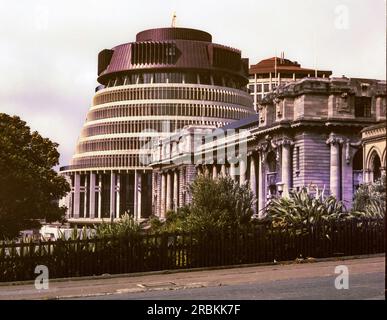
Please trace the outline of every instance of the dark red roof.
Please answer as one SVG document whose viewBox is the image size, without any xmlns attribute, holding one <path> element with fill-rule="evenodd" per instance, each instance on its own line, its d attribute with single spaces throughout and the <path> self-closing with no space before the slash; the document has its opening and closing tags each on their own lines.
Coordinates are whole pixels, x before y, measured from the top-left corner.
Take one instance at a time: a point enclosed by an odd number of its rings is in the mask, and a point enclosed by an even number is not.
<svg viewBox="0 0 387 320">
<path fill-rule="evenodd" d="M 159 28 L 155 29 L 150 29 L 140 32 L 136 36 L 136 42 L 153 41 L 178 40 L 186 40 L 197 41 L 212 42 L 212 38 L 211 34 L 201 30 L 186 28 Z"/>
<path fill-rule="evenodd" d="M 272 57 L 267 59 L 262 60 L 256 64 L 250 66 L 249 73 L 250 75 L 259 74 L 275 73 L 277 70 L 277 73 L 293 73 L 306 75 L 309 74 L 314 74 L 315 70 L 308 68 L 302 68 L 298 62 L 278 57 Z M 331 71 L 318 70 L 318 76 L 325 74 L 326 76 L 330 76 L 333 72 Z"/>
<path fill-rule="evenodd" d="M 101 84 L 105 84 L 110 77 L 115 77 L 117 73 L 139 72 L 142 70 L 151 70 L 155 71 L 166 70 L 201 70 L 205 72 L 217 72 L 226 73 L 242 82 L 248 82 L 248 59 L 242 58 L 240 50 L 219 44 L 212 43 L 212 38 L 210 34 L 200 30 L 184 28 L 158 28 L 143 31 L 137 34 L 136 42 L 127 43 L 116 46 L 111 49 L 104 49 L 99 53 L 98 64 L 98 80 Z"/>
</svg>

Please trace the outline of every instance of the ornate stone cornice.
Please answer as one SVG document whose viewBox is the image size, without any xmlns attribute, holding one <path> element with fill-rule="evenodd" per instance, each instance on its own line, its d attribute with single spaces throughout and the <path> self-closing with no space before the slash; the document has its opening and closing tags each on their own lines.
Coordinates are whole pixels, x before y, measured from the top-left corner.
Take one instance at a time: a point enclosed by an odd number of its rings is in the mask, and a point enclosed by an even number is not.
<svg viewBox="0 0 387 320">
<path fill-rule="evenodd" d="M 362 142 L 363 141 L 359 140 L 356 142 L 350 142 L 350 146 L 354 148 L 360 148 L 362 146 Z"/>
</svg>

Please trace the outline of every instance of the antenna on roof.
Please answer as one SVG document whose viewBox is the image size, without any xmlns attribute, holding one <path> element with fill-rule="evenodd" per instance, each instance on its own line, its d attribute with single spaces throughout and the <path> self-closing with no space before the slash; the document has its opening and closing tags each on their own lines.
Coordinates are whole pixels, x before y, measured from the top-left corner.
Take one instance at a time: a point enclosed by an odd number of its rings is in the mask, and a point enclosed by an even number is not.
<svg viewBox="0 0 387 320">
<path fill-rule="evenodd" d="M 177 18 L 176 13 L 175 11 L 173 14 L 171 26 L 172 28 L 176 28 L 176 22 Z"/>
<path fill-rule="evenodd" d="M 275 50 L 275 63 L 274 67 L 275 71 L 275 80 L 277 77 L 277 50 Z"/>
<path fill-rule="evenodd" d="M 317 64 L 317 52 L 316 35 L 314 31 L 313 36 L 313 43 L 314 59 L 314 63 L 315 75 L 316 79 L 318 77 Z"/>
</svg>

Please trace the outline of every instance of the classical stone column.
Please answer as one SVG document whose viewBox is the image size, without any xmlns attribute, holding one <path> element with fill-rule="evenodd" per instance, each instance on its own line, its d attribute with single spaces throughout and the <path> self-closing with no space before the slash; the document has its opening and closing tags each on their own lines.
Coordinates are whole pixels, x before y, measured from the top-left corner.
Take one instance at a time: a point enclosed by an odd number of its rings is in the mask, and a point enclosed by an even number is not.
<svg viewBox="0 0 387 320">
<path fill-rule="evenodd" d="M 136 191 L 137 197 L 137 210 L 136 212 L 137 220 L 141 219 L 142 215 L 142 175 L 141 173 L 137 173 L 137 187 Z"/>
<path fill-rule="evenodd" d="M 351 142 L 350 139 L 346 139 L 343 144 L 342 148 L 341 157 L 341 185 L 343 186 L 341 191 L 341 200 L 346 203 L 347 209 L 351 209 L 353 200 L 354 192 L 354 182 L 353 161 L 353 157 L 357 150 L 359 145 L 361 145 L 361 141 L 355 142 Z"/>
<path fill-rule="evenodd" d="M 289 196 L 289 190 L 291 187 L 291 154 L 290 150 L 291 146 L 291 141 L 285 138 L 282 142 L 282 152 L 281 161 L 282 159 L 281 168 L 281 178 L 283 185 L 283 191 L 282 196 L 287 197 Z"/>
<path fill-rule="evenodd" d="M 110 219 L 112 219 L 115 217 L 115 213 L 116 201 L 115 193 L 116 185 L 115 187 L 116 178 L 116 174 L 112 171 L 111 170 L 110 189 Z"/>
<path fill-rule="evenodd" d="M 73 214 L 73 218 L 79 218 L 80 212 L 80 175 L 79 173 L 75 173 L 74 176 L 74 204 L 73 209 L 74 207 Z"/>
<path fill-rule="evenodd" d="M 134 172 L 134 184 L 133 197 L 134 201 L 133 214 L 136 220 L 138 219 L 138 210 L 137 212 L 138 204 L 138 173 L 136 169 Z"/>
<path fill-rule="evenodd" d="M 204 173 L 205 177 L 209 177 L 209 170 L 208 165 L 204 165 Z"/>
<path fill-rule="evenodd" d="M 264 155 L 261 151 L 261 153 L 259 153 L 258 168 L 258 211 L 259 217 L 263 217 L 264 212 L 263 211 L 264 208 L 266 203 L 266 197 L 265 182 L 264 161 Z"/>
<path fill-rule="evenodd" d="M 363 170 L 363 181 L 364 183 L 368 183 L 369 181 L 369 170 L 365 168 Z"/>
<path fill-rule="evenodd" d="M 162 172 L 160 173 L 161 177 L 161 199 L 160 218 L 165 218 L 165 214 L 166 198 L 166 178 L 165 173 Z"/>
<path fill-rule="evenodd" d="M 240 185 L 243 185 L 245 183 L 246 179 L 246 174 L 247 168 L 246 159 L 245 159 L 242 157 L 240 157 L 239 160 L 239 181 Z"/>
<path fill-rule="evenodd" d="M 166 211 L 171 210 L 172 208 L 172 181 L 171 173 L 169 172 L 168 171 L 167 176 L 166 199 Z"/>
<path fill-rule="evenodd" d="M 115 186 L 116 202 L 116 209 L 115 216 L 116 218 L 120 218 L 120 175 L 118 172 L 117 176 L 116 187 Z"/>
<path fill-rule="evenodd" d="M 226 177 L 226 166 L 227 165 L 223 164 L 221 166 L 221 175 L 222 177 Z"/>
<path fill-rule="evenodd" d="M 178 201 L 179 193 L 178 195 L 179 187 L 178 189 L 179 184 L 178 175 L 178 171 L 176 170 L 174 171 L 173 186 L 173 209 L 176 210 L 177 210 L 179 203 L 178 205 Z"/>
<path fill-rule="evenodd" d="M 235 164 L 236 163 L 232 162 L 230 164 L 230 176 L 234 181 L 236 178 L 236 174 L 235 170 L 236 172 Z"/>
<path fill-rule="evenodd" d="M 101 174 L 99 174 L 98 189 L 98 219 L 101 219 L 102 217 L 102 179 L 103 175 Z"/>
<path fill-rule="evenodd" d="M 250 178 L 249 180 L 250 184 L 250 188 L 255 198 L 257 198 L 256 177 L 256 170 L 255 165 L 256 167 L 255 160 L 255 159 L 253 155 L 251 155 L 250 158 Z M 256 211 L 255 209 L 254 211 Z"/>
<path fill-rule="evenodd" d="M 85 173 L 84 183 L 84 187 L 83 188 L 84 192 L 83 197 L 84 195 L 84 200 L 83 217 L 86 218 L 87 216 L 87 203 L 88 187 L 87 174 Z"/>
<path fill-rule="evenodd" d="M 215 164 L 213 164 L 212 171 L 212 177 L 215 181 L 217 178 L 217 165 Z"/>
<path fill-rule="evenodd" d="M 340 144 L 344 141 L 339 138 L 332 133 L 331 132 L 329 139 L 327 140 L 327 144 L 330 144 L 330 187 L 331 193 L 336 199 L 341 200 L 340 197 Z"/>
<path fill-rule="evenodd" d="M 90 173 L 90 181 L 89 194 L 90 192 L 89 201 L 89 217 L 92 219 L 96 218 L 95 217 L 95 203 L 96 181 L 96 177 L 95 173 L 91 172 Z"/>
</svg>

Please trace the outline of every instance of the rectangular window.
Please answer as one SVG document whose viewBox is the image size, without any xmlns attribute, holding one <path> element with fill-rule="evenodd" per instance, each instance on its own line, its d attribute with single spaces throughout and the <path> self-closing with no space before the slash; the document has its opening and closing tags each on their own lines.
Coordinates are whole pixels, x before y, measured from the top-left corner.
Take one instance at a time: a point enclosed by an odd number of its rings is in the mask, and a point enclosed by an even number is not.
<svg viewBox="0 0 387 320">
<path fill-rule="evenodd" d="M 355 117 L 371 117 L 371 97 L 355 97 Z"/>
<path fill-rule="evenodd" d="M 300 170 L 300 148 L 298 145 L 296 148 L 296 174 L 299 174 Z"/>
</svg>

